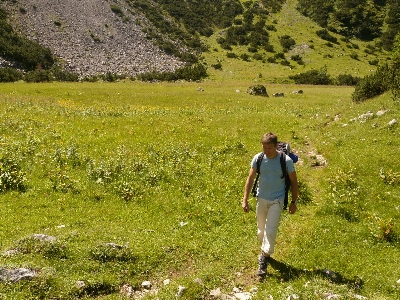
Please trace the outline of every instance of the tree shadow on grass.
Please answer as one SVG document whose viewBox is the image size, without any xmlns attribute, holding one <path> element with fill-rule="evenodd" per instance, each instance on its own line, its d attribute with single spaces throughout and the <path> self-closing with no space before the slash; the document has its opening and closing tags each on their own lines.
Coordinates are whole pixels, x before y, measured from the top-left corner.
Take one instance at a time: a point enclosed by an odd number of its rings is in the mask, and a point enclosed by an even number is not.
<svg viewBox="0 0 400 300">
<path fill-rule="evenodd" d="M 303 276 L 310 277 L 320 276 L 321 278 L 325 278 L 333 283 L 338 284 L 346 284 L 349 288 L 357 290 L 361 289 L 363 285 L 362 279 L 356 276 L 352 279 L 346 278 L 339 273 L 326 269 L 322 270 L 318 269 L 312 270 L 302 269 L 296 268 L 285 263 L 276 260 L 271 257 L 269 260 L 269 266 L 278 271 L 280 279 L 285 281 L 289 281 Z"/>
</svg>

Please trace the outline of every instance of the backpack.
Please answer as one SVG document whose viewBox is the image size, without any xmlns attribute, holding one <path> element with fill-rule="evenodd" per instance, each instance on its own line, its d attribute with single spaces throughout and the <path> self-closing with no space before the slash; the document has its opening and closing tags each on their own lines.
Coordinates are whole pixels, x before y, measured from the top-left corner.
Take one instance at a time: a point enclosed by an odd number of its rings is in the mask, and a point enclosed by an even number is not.
<svg viewBox="0 0 400 300">
<path fill-rule="evenodd" d="M 286 163 L 285 154 L 289 156 L 293 161 L 295 164 L 298 160 L 298 156 L 293 153 L 289 151 L 288 150 L 288 144 L 284 142 L 278 142 L 278 145 L 277 150 L 279 153 L 280 157 L 280 161 L 282 173 L 283 174 L 281 178 L 285 178 L 285 192 L 284 205 L 283 209 L 286 210 L 288 205 L 288 193 L 291 186 L 291 182 L 288 173 L 287 174 Z M 258 157 L 257 160 L 257 175 L 252 188 L 252 194 L 255 198 L 257 194 L 257 186 L 260 173 L 260 168 L 262 160 L 264 156 L 264 152 L 261 152 Z"/>
</svg>

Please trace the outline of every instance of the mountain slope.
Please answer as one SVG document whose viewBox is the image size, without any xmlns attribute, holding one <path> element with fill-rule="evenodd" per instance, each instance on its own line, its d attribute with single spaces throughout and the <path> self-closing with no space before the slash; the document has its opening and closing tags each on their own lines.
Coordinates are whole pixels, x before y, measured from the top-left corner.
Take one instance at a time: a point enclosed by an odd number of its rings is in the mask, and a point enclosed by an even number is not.
<svg viewBox="0 0 400 300">
<path fill-rule="evenodd" d="M 149 72 L 172 72 L 188 63 L 198 62 L 199 52 L 203 51 L 202 62 L 208 66 L 208 73 L 212 79 L 238 79 L 255 80 L 268 78 L 268 82 L 291 82 L 288 77 L 308 70 L 326 68 L 333 77 L 343 74 L 359 77 L 363 77 L 376 70 L 377 66 L 385 63 L 388 56 L 375 41 L 363 41 L 327 31 L 327 35 L 337 41 L 330 42 L 318 35 L 318 31 L 325 30 L 314 21 L 300 13 L 297 8 L 300 1 L 295 0 L 279 1 L 241 1 L 235 0 L 192 2 L 180 2 L 176 0 L 136 0 L 96 0 L 80 1 L 20 0 L 0 2 L 10 13 L 10 20 L 17 31 L 51 50 L 58 57 L 62 59 L 58 62 L 67 70 L 82 77 L 108 73 L 135 76 Z M 285 49 L 282 45 L 282 38 L 295 43 Z M 236 34 L 231 38 L 230 43 L 221 43 L 221 40 L 228 40 L 227 34 Z M 215 17 L 220 14 L 219 22 Z"/>
<path fill-rule="evenodd" d="M 93 0 L 80 1 L 76 0 L 63 1 L 59 0 L 20 0 L 17 5 L 6 3 L 6 8 L 11 12 L 13 21 L 19 32 L 42 45 L 51 49 L 56 56 L 60 57 L 65 65 L 66 70 L 84 76 L 89 76 L 107 72 L 125 74 L 133 76 L 139 73 L 148 72 L 155 70 L 161 72 L 171 71 L 185 64 L 177 58 L 161 50 L 150 40 L 146 38 L 146 34 L 142 30 L 147 21 L 141 15 L 130 9 L 124 1 L 113 2 Z"/>
</svg>

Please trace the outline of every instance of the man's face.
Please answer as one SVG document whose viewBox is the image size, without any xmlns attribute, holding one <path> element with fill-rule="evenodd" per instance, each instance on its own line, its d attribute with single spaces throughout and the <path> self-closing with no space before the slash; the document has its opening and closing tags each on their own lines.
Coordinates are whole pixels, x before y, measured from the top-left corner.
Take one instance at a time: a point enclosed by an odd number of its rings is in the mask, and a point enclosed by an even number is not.
<svg viewBox="0 0 400 300">
<path fill-rule="evenodd" d="M 272 143 L 262 143 L 263 151 L 264 153 L 268 158 L 272 158 L 276 157 L 277 153 L 277 145 L 276 145 Z"/>
</svg>

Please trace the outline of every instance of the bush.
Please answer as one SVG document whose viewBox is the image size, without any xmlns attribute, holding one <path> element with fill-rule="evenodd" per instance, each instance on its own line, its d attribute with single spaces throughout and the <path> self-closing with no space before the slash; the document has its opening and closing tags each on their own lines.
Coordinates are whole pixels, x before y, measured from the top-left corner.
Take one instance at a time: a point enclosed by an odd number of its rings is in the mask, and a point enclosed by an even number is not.
<svg viewBox="0 0 400 300">
<path fill-rule="evenodd" d="M 297 54 L 298 55 L 293 55 L 291 56 L 291 60 L 296 61 L 299 65 L 303 65 L 304 63 L 301 56 Z"/>
<path fill-rule="evenodd" d="M 250 56 L 248 54 L 244 53 L 240 55 L 240 58 L 245 61 L 250 61 Z"/>
<path fill-rule="evenodd" d="M 219 62 L 215 64 L 210 65 L 215 69 L 218 70 L 220 70 L 222 69 L 222 64 Z"/>
<path fill-rule="evenodd" d="M 9 68 L 7 67 L 5 68 L 0 68 L 0 82 L 15 82 L 22 79 L 23 77 L 23 73 L 13 68 Z"/>
<path fill-rule="evenodd" d="M 238 58 L 238 55 L 232 52 L 228 52 L 227 55 L 228 58 Z"/>
<path fill-rule="evenodd" d="M 34 70 L 36 71 L 31 71 L 25 74 L 24 79 L 27 82 L 37 82 L 35 83 L 42 82 L 50 82 L 54 80 L 54 78 L 52 72 L 47 70 Z"/>
<path fill-rule="evenodd" d="M 337 38 L 331 35 L 330 34 L 327 29 L 323 29 L 316 31 L 316 34 L 322 39 L 336 44 L 338 43 Z"/>
<path fill-rule="evenodd" d="M 328 76 L 326 67 L 324 67 L 319 70 L 311 70 L 304 73 L 302 73 L 295 75 L 289 76 L 290 79 L 294 80 L 296 84 L 302 84 L 323 85 L 327 85 L 331 84 L 331 80 L 329 74 Z"/>
<path fill-rule="evenodd" d="M 379 67 L 375 73 L 367 76 L 360 80 L 356 86 L 354 93 L 352 94 L 352 98 L 354 102 L 361 102 L 379 95 L 387 91 L 391 90 L 394 86 L 395 78 L 399 77 L 400 71 L 399 72 L 400 63 L 395 62 L 391 65 L 386 64 L 383 66 Z"/>
<path fill-rule="evenodd" d="M 346 86 L 353 86 L 357 85 L 357 84 L 360 80 L 360 78 L 358 77 L 353 77 L 352 75 L 348 74 L 340 74 L 336 79 L 336 83 L 337 85 Z"/>
<path fill-rule="evenodd" d="M 289 51 L 296 43 L 295 40 L 288 35 L 285 35 L 279 38 L 280 42 L 281 45 L 285 52 Z"/>
<path fill-rule="evenodd" d="M 258 60 L 263 60 L 263 56 L 261 54 L 257 53 L 256 52 L 253 56 L 253 59 Z"/>
<path fill-rule="evenodd" d="M 197 63 L 197 64 L 186 66 L 176 70 L 175 72 L 165 72 L 167 73 L 151 72 L 145 73 L 138 75 L 137 79 L 144 81 L 173 81 L 180 80 L 195 81 L 200 80 L 207 77 L 207 72 L 206 68 L 203 64 Z"/>
</svg>

